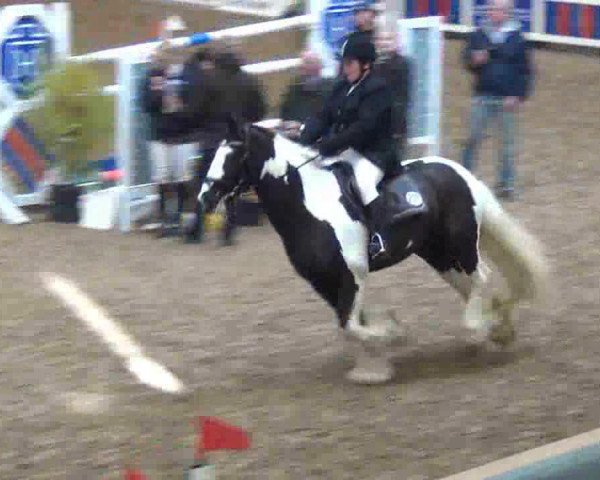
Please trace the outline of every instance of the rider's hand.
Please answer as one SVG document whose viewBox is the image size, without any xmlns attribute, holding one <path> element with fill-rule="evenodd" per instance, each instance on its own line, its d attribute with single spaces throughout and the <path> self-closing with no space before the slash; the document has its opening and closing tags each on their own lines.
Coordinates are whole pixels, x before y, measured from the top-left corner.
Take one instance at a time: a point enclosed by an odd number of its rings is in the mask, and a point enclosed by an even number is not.
<svg viewBox="0 0 600 480">
<path fill-rule="evenodd" d="M 319 154 L 325 157 L 333 155 L 337 150 L 337 148 L 330 139 L 325 138 L 323 139 L 322 139 L 318 146 Z"/>
</svg>

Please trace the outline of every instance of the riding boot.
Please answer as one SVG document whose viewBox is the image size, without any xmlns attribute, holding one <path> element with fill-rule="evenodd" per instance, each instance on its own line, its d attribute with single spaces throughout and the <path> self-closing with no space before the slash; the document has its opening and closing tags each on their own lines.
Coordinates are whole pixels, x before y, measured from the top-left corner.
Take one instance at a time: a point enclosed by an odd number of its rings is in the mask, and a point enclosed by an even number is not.
<svg viewBox="0 0 600 480">
<path fill-rule="evenodd" d="M 185 182 L 179 182 L 177 185 L 177 195 L 178 199 L 177 212 L 177 224 L 180 228 L 182 216 L 185 204 L 187 197 L 187 186 Z"/>
<path fill-rule="evenodd" d="M 237 203 L 235 198 L 231 197 L 226 199 L 225 202 L 226 213 L 225 214 L 225 223 L 223 227 L 222 234 L 222 246 L 232 246 L 234 243 L 234 235 L 236 224 L 236 211 Z"/>
<path fill-rule="evenodd" d="M 162 238 L 167 236 L 167 225 L 168 221 L 166 213 L 166 202 L 167 188 L 166 184 L 162 183 L 159 186 L 159 216 L 158 220 L 160 225 L 157 234 L 157 238 Z"/>
<path fill-rule="evenodd" d="M 190 224 L 188 226 L 184 226 L 184 230 L 185 240 L 188 243 L 201 243 L 203 238 L 204 232 L 204 212 L 201 204 L 197 201 L 196 205 L 194 217 Z"/>
<path fill-rule="evenodd" d="M 368 253 L 371 258 L 382 257 L 389 257 L 389 253 L 387 249 L 386 241 L 384 232 L 385 228 L 385 215 L 386 217 L 385 203 L 383 198 L 381 195 L 367 205 L 368 226 L 371 236 L 368 248 Z"/>
</svg>

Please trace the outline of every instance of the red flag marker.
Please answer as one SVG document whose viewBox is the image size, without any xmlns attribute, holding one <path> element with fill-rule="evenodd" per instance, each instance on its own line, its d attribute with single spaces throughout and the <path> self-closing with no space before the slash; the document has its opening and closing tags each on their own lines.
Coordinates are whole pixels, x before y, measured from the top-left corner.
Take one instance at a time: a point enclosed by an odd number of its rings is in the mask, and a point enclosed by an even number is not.
<svg viewBox="0 0 600 480">
<path fill-rule="evenodd" d="M 201 430 L 198 439 L 196 450 L 197 458 L 202 458 L 205 452 L 219 450 L 242 450 L 250 448 L 250 441 L 249 434 L 244 430 L 238 427 L 230 425 L 213 417 L 208 417 L 200 416 L 198 425 Z"/>
<path fill-rule="evenodd" d="M 143 474 L 140 470 L 132 469 L 127 469 L 125 472 L 124 480 L 148 480 L 148 477 Z"/>
</svg>

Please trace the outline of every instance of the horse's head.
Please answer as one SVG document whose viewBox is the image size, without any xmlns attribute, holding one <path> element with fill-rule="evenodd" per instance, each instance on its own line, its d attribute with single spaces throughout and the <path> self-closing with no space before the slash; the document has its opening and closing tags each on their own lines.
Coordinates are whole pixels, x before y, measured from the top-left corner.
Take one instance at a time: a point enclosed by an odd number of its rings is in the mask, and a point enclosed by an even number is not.
<svg viewBox="0 0 600 480">
<path fill-rule="evenodd" d="M 210 212 L 214 210 L 221 199 L 225 196 L 239 189 L 244 185 L 253 186 L 257 185 L 264 162 L 274 156 L 273 133 L 266 129 L 252 124 L 240 125 L 231 115 L 228 119 L 228 130 L 227 135 L 217 150 L 205 180 L 203 184 L 198 198 L 205 211 Z"/>
</svg>

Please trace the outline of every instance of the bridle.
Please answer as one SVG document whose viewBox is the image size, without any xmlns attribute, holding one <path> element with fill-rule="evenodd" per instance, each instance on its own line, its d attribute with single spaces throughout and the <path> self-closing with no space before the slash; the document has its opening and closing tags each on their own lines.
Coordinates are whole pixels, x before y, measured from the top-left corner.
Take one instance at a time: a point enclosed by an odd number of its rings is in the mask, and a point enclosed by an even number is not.
<svg viewBox="0 0 600 480">
<path fill-rule="evenodd" d="M 223 196 L 224 199 L 234 199 L 249 188 L 251 185 L 249 168 L 247 162 L 250 152 L 249 144 L 251 123 L 244 125 L 244 141 L 235 140 L 226 143 L 227 146 L 236 148 L 243 147 L 245 151 L 238 161 L 243 169 L 242 173 L 238 182 L 231 191 Z M 211 187 L 216 185 L 218 189 L 219 184 L 224 184 L 222 179 L 206 176 L 204 182 L 206 183 Z M 289 165 L 296 170 L 299 170 L 306 165 L 312 162 L 321 156 L 320 154 L 316 154 L 298 166 Z"/>
<path fill-rule="evenodd" d="M 238 161 L 243 168 L 242 173 L 238 182 L 231 191 L 223 196 L 224 199 L 234 199 L 246 190 L 251 184 L 249 178 L 249 168 L 247 164 L 247 160 L 249 155 L 249 125 L 244 125 L 244 142 L 237 140 L 231 141 L 226 143 L 226 146 L 238 148 L 243 146 L 244 152 Z M 206 176 L 203 182 L 208 184 L 209 188 L 216 186 L 220 189 L 219 184 L 224 184 L 223 179 Z"/>
</svg>

